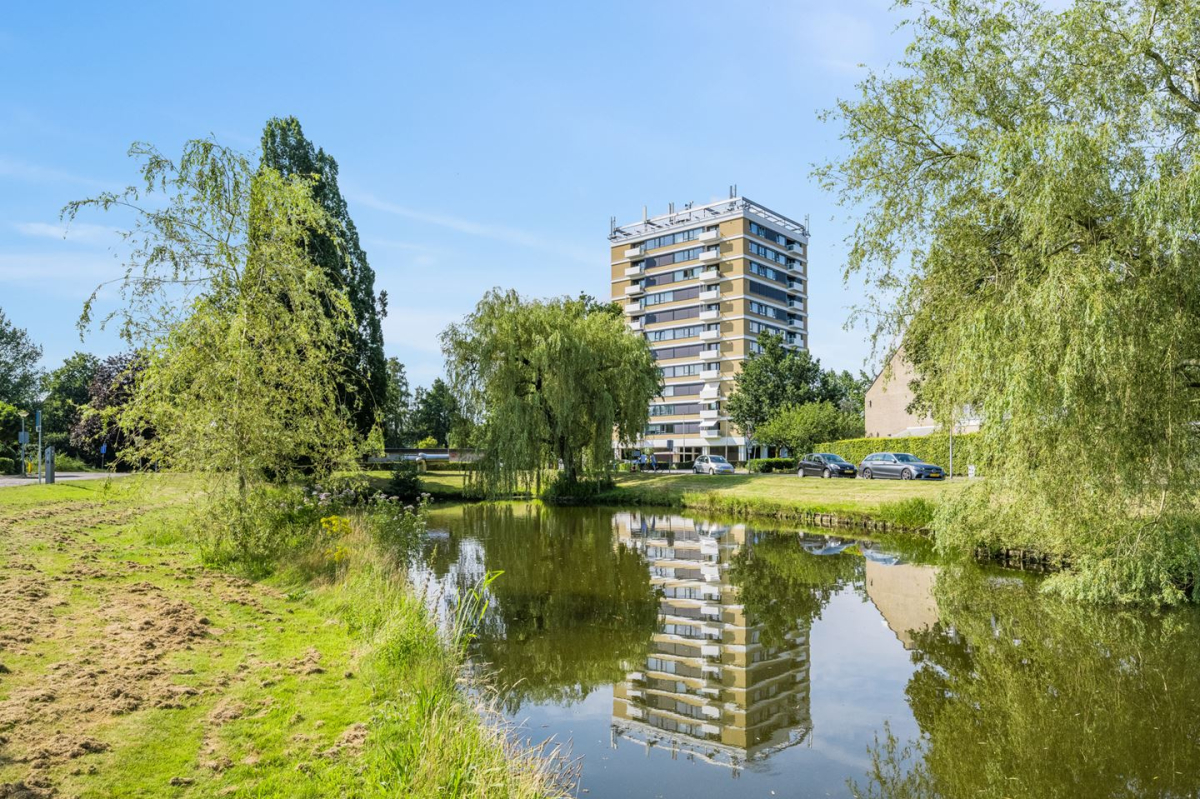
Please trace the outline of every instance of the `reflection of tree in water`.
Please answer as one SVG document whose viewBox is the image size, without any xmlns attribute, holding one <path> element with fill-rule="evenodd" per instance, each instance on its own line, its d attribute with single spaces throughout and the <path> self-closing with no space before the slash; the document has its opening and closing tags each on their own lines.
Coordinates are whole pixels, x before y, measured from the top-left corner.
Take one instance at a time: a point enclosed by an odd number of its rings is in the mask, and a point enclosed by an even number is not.
<svg viewBox="0 0 1200 799">
<path fill-rule="evenodd" d="M 756 534 L 733 557 L 729 572 L 730 582 L 738 588 L 738 596 L 749 617 L 762 626 L 762 640 L 769 645 L 780 645 L 788 633 L 808 629 L 832 597 L 848 583 L 862 581 L 863 558 L 852 550 L 823 555 L 812 554 L 804 549 L 801 540 L 795 535 Z"/>
<path fill-rule="evenodd" d="M 934 629 L 917 633 L 914 659 L 918 666 L 906 692 L 923 736 L 908 760 L 902 746 L 885 738 L 872 752 L 875 769 L 857 795 L 875 797 L 1004 797 L 1196 796 L 1200 783 L 1200 612 L 1188 609 L 1159 614 L 1083 607 L 1039 595 L 1035 585 L 1015 578 L 989 578 L 972 568 L 943 570 L 935 591 L 942 618 Z"/>
<path fill-rule="evenodd" d="M 451 528 L 451 538 L 477 538 L 483 541 L 482 557 L 471 561 L 459 551 L 459 588 L 472 586 L 486 571 L 504 571 L 490 588 L 491 603 L 481 623 L 472 654 L 493 667 L 496 682 L 511 713 L 528 701 L 574 701 L 586 697 L 596 686 L 620 681 L 633 662 L 642 660 L 657 620 L 657 598 L 650 585 L 646 561 L 637 553 L 615 542 L 610 512 L 587 508 L 543 508 L 538 506 L 484 505 L 463 508 L 460 522 Z"/>
</svg>

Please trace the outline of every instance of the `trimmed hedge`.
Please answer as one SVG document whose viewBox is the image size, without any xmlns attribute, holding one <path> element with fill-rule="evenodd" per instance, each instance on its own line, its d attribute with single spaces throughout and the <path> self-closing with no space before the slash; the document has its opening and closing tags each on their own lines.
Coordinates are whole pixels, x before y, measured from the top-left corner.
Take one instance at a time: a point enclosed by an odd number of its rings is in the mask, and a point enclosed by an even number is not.
<svg viewBox="0 0 1200 799">
<path fill-rule="evenodd" d="M 812 448 L 812 452 L 826 452 L 836 454 L 857 466 L 867 455 L 877 452 L 908 452 L 925 461 L 949 469 L 950 464 L 949 437 L 946 433 L 935 433 L 927 436 L 858 438 L 817 444 Z M 966 475 L 968 465 L 976 465 L 976 475 L 984 474 L 985 465 L 976 453 L 978 437 L 977 432 L 954 435 L 954 475 Z"/>
<path fill-rule="evenodd" d="M 797 460 L 794 458 L 761 458 L 747 460 L 747 468 L 750 473 L 766 473 L 790 471 L 795 471 L 797 467 Z"/>
<path fill-rule="evenodd" d="M 4 457 L 0 457 L 0 474 L 10 475 L 11 474 L 15 474 L 17 469 L 15 459 Z"/>
<path fill-rule="evenodd" d="M 435 472 L 445 471 L 454 472 L 478 471 L 478 462 L 464 462 L 426 461 L 426 471 Z"/>
</svg>

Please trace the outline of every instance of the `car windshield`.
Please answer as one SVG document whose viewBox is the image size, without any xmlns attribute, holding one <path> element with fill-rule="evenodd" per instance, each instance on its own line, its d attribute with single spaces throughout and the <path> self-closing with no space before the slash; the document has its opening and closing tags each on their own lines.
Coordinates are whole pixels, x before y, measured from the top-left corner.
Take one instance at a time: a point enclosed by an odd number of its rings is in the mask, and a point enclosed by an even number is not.
<svg viewBox="0 0 1200 799">
<path fill-rule="evenodd" d="M 923 463 L 920 459 L 908 453 L 894 453 L 894 457 L 899 461 L 905 463 Z"/>
<path fill-rule="evenodd" d="M 710 456 L 709 460 L 713 463 L 720 464 L 725 464 L 727 463 L 726 459 L 720 456 Z"/>
<path fill-rule="evenodd" d="M 835 454 L 825 453 L 820 455 L 826 462 L 839 463 L 848 463 L 844 459 Z"/>
</svg>

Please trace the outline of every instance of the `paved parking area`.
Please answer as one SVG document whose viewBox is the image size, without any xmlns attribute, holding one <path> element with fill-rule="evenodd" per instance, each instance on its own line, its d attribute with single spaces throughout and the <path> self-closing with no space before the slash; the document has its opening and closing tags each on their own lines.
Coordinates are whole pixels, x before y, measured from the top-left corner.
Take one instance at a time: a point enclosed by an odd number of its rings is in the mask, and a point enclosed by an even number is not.
<svg viewBox="0 0 1200 799">
<path fill-rule="evenodd" d="M 56 477 L 56 482 L 103 479 L 111 477 L 118 478 L 128 476 L 129 473 L 89 472 L 57 472 Z M 0 476 L 0 488 L 24 485 L 36 485 L 36 479 L 13 476 Z"/>
</svg>

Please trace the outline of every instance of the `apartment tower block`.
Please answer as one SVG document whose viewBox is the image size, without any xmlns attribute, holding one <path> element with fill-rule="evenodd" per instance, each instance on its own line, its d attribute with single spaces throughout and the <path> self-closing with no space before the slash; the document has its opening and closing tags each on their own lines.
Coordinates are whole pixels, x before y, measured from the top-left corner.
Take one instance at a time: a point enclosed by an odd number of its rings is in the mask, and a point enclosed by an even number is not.
<svg viewBox="0 0 1200 799">
<path fill-rule="evenodd" d="M 664 377 L 664 395 L 651 402 L 649 426 L 635 445 L 653 449 L 660 463 L 692 460 L 702 454 L 721 455 L 732 461 L 746 460 L 746 438 L 729 423 L 723 404 L 732 392 L 734 377 L 764 331 L 782 335 L 786 347 L 807 348 L 807 227 L 731 191 L 730 199 L 701 206 L 691 205 L 631 224 L 617 225 L 614 217 L 610 231 L 612 299 L 622 305 L 629 327 L 646 337 Z"/>
</svg>

